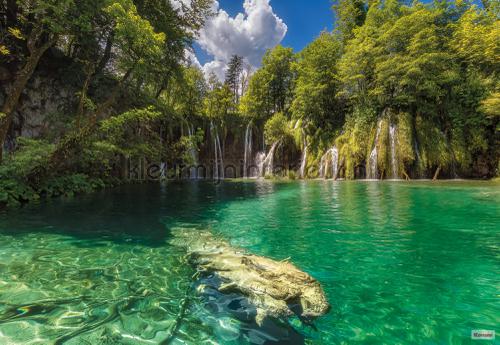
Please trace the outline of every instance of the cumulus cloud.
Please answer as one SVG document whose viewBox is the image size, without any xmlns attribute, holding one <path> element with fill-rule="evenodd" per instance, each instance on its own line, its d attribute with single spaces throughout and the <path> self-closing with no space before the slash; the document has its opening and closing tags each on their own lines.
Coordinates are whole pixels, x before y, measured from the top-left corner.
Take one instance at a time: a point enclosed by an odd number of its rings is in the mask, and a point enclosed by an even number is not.
<svg viewBox="0 0 500 345">
<path fill-rule="evenodd" d="M 219 3 L 215 0 L 213 11 L 215 15 L 207 21 L 199 36 L 198 43 L 209 55 L 213 56 L 213 61 L 207 63 L 202 67 L 206 75 L 213 73 L 222 81 L 226 68 L 231 56 L 236 55 L 242 56 L 253 67 L 258 67 L 266 50 L 279 44 L 285 36 L 287 31 L 287 25 L 274 13 L 269 0 L 244 0 L 244 13 L 240 13 L 233 18 L 225 11 L 219 7 Z"/>
<path fill-rule="evenodd" d="M 178 11 L 182 11 L 182 9 L 183 5 L 189 7 L 191 6 L 191 0 L 170 0 L 171 3 L 174 9 Z"/>
<path fill-rule="evenodd" d="M 203 67 L 200 63 L 197 57 L 194 52 L 191 48 L 187 48 L 184 50 L 185 64 L 189 66 L 193 66 L 203 69 Z"/>
</svg>

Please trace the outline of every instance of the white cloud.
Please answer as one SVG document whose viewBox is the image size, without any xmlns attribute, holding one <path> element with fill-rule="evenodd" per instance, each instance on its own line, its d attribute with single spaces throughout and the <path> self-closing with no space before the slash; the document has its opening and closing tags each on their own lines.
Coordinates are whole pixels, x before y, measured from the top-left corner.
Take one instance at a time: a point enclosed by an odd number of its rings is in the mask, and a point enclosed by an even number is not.
<svg viewBox="0 0 500 345">
<path fill-rule="evenodd" d="M 227 66 L 227 63 L 219 60 L 213 60 L 213 61 L 206 63 L 202 68 L 203 71 L 206 77 L 208 78 L 211 74 L 215 74 L 220 81 L 224 80 Z"/>
<path fill-rule="evenodd" d="M 243 56 L 252 67 L 258 67 L 266 50 L 279 44 L 285 36 L 287 31 L 287 25 L 274 13 L 269 0 L 244 0 L 243 6 L 246 13 L 240 13 L 233 18 L 229 16 L 227 12 L 219 8 L 219 3 L 215 0 L 213 11 L 215 15 L 207 21 L 199 36 L 198 43 L 209 55 L 213 56 L 214 60 L 204 65 L 203 69 L 206 75 L 214 72 L 222 81 L 228 63 L 232 55 Z"/>
<path fill-rule="evenodd" d="M 182 11 L 182 9 L 183 5 L 189 7 L 191 6 L 191 0 L 170 0 L 170 1 L 172 5 L 175 10 L 183 12 Z"/>
<path fill-rule="evenodd" d="M 186 65 L 198 67 L 198 68 L 203 69 L 203 67 L 200 63 L 197 57 L 194 52 L 191 48 L 186 48 L 184 51 L 184 56 Z"/>
</svg>

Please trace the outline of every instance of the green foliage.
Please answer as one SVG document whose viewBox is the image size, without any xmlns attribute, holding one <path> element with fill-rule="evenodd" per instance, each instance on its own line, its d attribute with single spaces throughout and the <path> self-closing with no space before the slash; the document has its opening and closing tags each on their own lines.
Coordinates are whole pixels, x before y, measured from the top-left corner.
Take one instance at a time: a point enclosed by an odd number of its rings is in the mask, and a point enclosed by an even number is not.
<svg viewBox="0 0 500 345">
<path fill-rule="evenodd" d="M 267 119 L 273 114 L 277 112 L 287 113 L 291 104 L 294 80 L 294 75 L 292 69 L 292 65 L 295 59 L 292 48 L 286 48 L 278 46 L 272 50 L 267 51 L 263 59 L 262 66 L 252 77 L 249 84 L 249 89 L 242 99 L 240 110 L 241 113 L 254 119 Z"/>
<path fill-rule="evenodd" d="M 101 123 L 101 129 L 106 139 L 103 142 L 101 148 L 114 149 L 119 153 L 132 158 L 136 158 L 145 157 L 151 159 L 159 159 L 161 154 L 159 145 L 160 139 L 158 132 L 155 128 L 158 127 L 162 114 L 151 107 L 143 109 L 134 109 L 117 116 L 109 118 Z"/>
<path fill-rule="evenodd" d="M 265 128 L 264 129 L 266 141 L 269 144 L 271 144 L 291 137 L 291 132 L 289 128 L 289 124 L 286 116 L 282 113 L 278 112 L 271 117 L 265 124 Z"/>
<path fill-rule="evenodd" d="M 414 137 L 412 119 L 411 115 L 407 113 L 401 113 L 396 117 L 398 118 L 397 127 L 397 151 L 399 167 L 399 171 L 406 171 L 405 167 L 413 166 L 412 165 L 416 158 L 414 150 L 415 139 Z"/>
<path fill-rule="evenodd" d="M 224 84 L 216 80 L 215 76 L 212 76 L 209 82 L 209 90 L 204 101 L 205 114 L 209 119 L 214 120 L 218 120 L 224 122 L 231 112 L 233 108 L 233 95 L 231 90 L 227 84 Z"/>
<path fill-rule="evenodd" d="M 419 115 L 416 119 L 416 125 L 418 129 L 417 134 L 419 145 L 420 153 L 423 165 L 427 169 L 433 169 L 439 166 L 444 167 L 448 166 L 452 161 L 448 145 L 445 134 L 437 128 L 428 120 L 423 119 Z"/>
<path fill-rule="evenodd" d="M 41 187 L 36 189 L 30 185 L 27 176 L 35 164 L 45 164 L 55 146 L 44 141 L 22 138 L 18 138 L 17 146 L 17 150 L 6 158 L 6 159 L 0 167 L 0 207 L 5 206 L 11 207 L 38 200 L 42 196 L 71 196 L 78 193 L 86 193 L 104 187 L 104 182 L 99 179 L 93 179 L 84 174 L 74 174 L 52 177 L 43 183 Z"/>
<path fill-rule="evenodd" d="M 341 42 L 333 35 L 326 33 L 322 33 L 319 37 L 299 54 L 297 63 L 293 66 L 296 73 L 296 78 L 294 96 L 291 111 L 295 119 L 301 119 L 310 127 L 308 131 L 314 134 L 315 128 L 321 128 L 327 132 L 331 132 L 342 127 L 344 120 L 344 111 L 342 101 L 333 96 L 338 92 L 340 87 L 339 78 L 337 72 L 337 64 L 340 57 L 341 49 Z"/>
<path fill-rule="evenodd" d="M 299 177 L 297 173 L 298 172 L 296 172 L 292 170 L 288 170 L 287 174 L 287 178 L 290 180 L 297 180 Z"/>
<path fill-rule="evenodd" d="M 0 179 L 18 177 L 22 178 L 28 174 L 33 166 L 46 162 L 55 146 L 42 140 L 35 140 L 21 137 L 17 139 L 17 148 L 14 154 L 7 156 L 0 169 Z"/>
<path fill-rule="evenodd" d="M 112 17 L 114 24 L 115 40 L 121 52 L 119 62 L 121 67 L 125 70 L 133 69 L 139 72 L 145 73 L 152 70 L 154 66 L 162 62 L 163 47 L 166 39 L 165 33 L 162 32 L 156 33 L 150 22 L 139 15 L 135 6 L 131 0 L 123 0 L 119 2 L 114 2 L 104 10 Z"/>
<path fill-rule="evenodd" d="M 244 66 L 244 62 L 243 57 L 234 54 L 228 64 L 225 79 L 225 83 L 229 88 L 233 94 L 234 100 L 233 100 L 236 106 L 239 102 L 241 83 L 241 78 Z"/>
<path fill-rule="evenodd" d="M 366 17 L 366 8 L 365 1 L 359 0 L 340 0 L 332 7 L 335 11 L 336 21 L 335 19 L 336 28 L 343 40 L 345 42 L 352 38 L 354 29 L 362 25 Z"/>
<path fill-rule="evenodd" d="M 71 174 L 73 175 L 59 176 L 50 179 L 44 182 L 39 191 L 40 194 L 47 197 L 51 197 L 62 196 L 71 197 L 76 194 L 89 193 L 97 189 L 105 188 L 105 183 L 100 179 L 93 179 L 84 174 Z"/>
<path fill-rule="evenodd" d="M 493 118 L 500 118 L 500 92 L 494 92 L 489 96 L 481 102 L 481 109 L 488 117 Z"/>
</svg>

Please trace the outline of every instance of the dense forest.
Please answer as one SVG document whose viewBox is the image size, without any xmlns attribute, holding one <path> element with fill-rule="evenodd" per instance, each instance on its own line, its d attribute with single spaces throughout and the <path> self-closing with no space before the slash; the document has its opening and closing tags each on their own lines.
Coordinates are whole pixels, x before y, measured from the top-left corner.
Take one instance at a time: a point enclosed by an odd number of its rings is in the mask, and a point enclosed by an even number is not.
<svg viewBox="0 0 500 345">
<path fill-rule="evenodd" d="M 491 178 L 499 175 L 500 139 L 500 1 L 488 0 L 479 5 L 464 1 L 421 2 L 341 0 L 333 6 L 336 26 L 333 32 L 323 32 L 300 53 L 280 45 L 267 52 L 259 69 L 253 71 L 242 57 L 234 55 L 228 67 L 225 80 L 205 75 L 186 58 L 199 30 L 211 14 L 212 0 L 192 0 L 189 4 L 156 0 L 1 0 L 0 5 L 0 205 L 15 205 L 37 199 L 41 196 L 67 195 L 132 181 L 172 177 L 181 178 L 265 177 L 354 179 Z M 148 166 L 146 175 L 136 168 Z"/>
</svg>

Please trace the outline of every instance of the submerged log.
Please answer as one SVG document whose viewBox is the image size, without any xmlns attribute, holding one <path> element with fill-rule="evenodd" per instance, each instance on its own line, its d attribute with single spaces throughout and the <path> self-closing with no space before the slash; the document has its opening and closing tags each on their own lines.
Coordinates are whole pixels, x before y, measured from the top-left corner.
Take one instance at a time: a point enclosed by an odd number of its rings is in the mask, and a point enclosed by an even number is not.
<svg viewBox="0 0 500 345">
<path fill-rule="evenodd" d="M 230 246 L 227 242 L 216 238 L 208 232 L 192 231 L 178 230 L 176 242 L 188 249 L 190 263 L 197 268 L 202 276 L 214 275 L 220 278 L 221 284 L 208 288 L 215 288 L 222 293 L 236 293 L 245 297 L 249 302 L 255 306 L 257 313 L 255 320 L 260 326 L 266 317 L 281 319 L 296 316 L 307 323 L 327 313 L 330 307 L 320 283 L 306 273 L 300 270 L 288 261 L 277 261 L 267 258 L 246 253 Z"/>
</svg>

